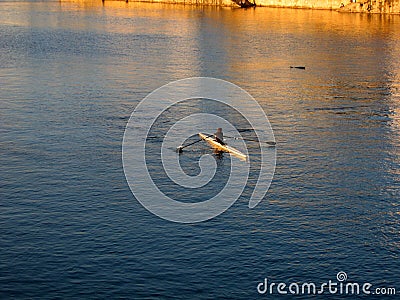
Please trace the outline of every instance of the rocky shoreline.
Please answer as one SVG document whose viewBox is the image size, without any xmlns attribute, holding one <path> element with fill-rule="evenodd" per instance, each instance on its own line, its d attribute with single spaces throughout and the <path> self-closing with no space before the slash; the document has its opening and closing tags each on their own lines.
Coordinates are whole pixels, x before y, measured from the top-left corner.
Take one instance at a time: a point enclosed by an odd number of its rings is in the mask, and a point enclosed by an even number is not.
<svg viewBox="0 0 400 300">
<path fill-rule="evenodd" d="M 197 5 L 225 6 L 242 7 L 247 8 L 248 6 L 269 7 L 295 8 L 312 9 L 320 9 L 335 10 L 341 12 L 371 13 L 386 14 L 400 14 L 400 0 L 261 0 L 249 1 L 252 5 L 242 5 L 242 3 L 248 3 L 244 0 L 121 0 L 120 1 L 131 2 L 149 2 L 174 4 Z M 118 1 L 120 0 L 102 0 L 103 1 Z"/>
</svg>

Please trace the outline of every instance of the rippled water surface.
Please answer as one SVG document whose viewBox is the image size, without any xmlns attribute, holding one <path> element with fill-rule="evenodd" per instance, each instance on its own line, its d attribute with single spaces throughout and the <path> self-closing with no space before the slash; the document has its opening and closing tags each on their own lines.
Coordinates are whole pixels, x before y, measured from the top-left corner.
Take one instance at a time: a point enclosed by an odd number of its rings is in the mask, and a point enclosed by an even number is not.
<svg viewBox="0 0 400 300">
<path fill-rule="evenodd" d="M 322 282 L 335 279 L 339 271 L 345 271 L 351 281 L 370 282 L 376 287 L 396 287 L 399 293 L 400 219 L 400 150 L 400 17 L 350 14 L 321 11 L 259 8 L 254 10 L 113 2 L 28 2 L 7 2 L 0 2 L 0 292 L 2 298 L 161 298 L 253 299 L 257 297 L 257 284 L 265 278 L 277 282 Z M 213 220 L 193 225 L 183 225 L 162 220 L 148 212 L 135 200 L 126 182 L 121 161 L 121 145 L 126 123 L 135 106 L 151 91 L 171 81 L 191 76 L 210 76 L 231 81 L 250 92 L 268 114 L 278 144 L 276 172 L 267 196 L 255 209 L 248 209 L 249 187 L 231 208 Z M 181 157 L 182 166 L 196 175 L 198 157 L 211 150 L 199 142 Z M 166 115 L 166 121 L 156 128 L 148 146 L 161 144 L 163 128 L 170 118 Z M 215 157 L 222 172 L 229 170 L 229 158 Z M 204 196 L 217 193 L 218 180 Z M 174 197 L 175 190 L 165 184 L 164 191 Z M 187 104 L 188 114 L 198 110 L 198 106 Z M 161 174 L 156 168 L 152 175 L 162 183 Z M 289 66 L 306 66 L 305 70 L 293 69 Z M 257 149 L 249 143 L 249 152 Z"/>
</svg>

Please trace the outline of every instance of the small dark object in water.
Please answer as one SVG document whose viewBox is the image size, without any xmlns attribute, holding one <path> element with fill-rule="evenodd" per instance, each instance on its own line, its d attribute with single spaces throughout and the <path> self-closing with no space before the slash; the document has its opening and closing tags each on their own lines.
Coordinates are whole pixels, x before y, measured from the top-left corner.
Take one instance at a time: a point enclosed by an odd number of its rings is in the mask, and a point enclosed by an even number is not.
<svg viewBox="0 0 400 300">
<path fill-rule="evenodd" d="M 290 68 L 302 69 L 305 70 L 305 66 L 290 66 Z"/>
<path fill-rule="evenodd" d="M 241 8 L 245 8 L 256 7 L 256 5 L 255 0 L 252 1 L 254 2 L 250 2 L 249 0 L 231 0 L 240 6 Z"/>
<path fill-rule="evenodd" d="M 242 2 L 240 6 L 242 7 L 240 8 L 245 8 L 256 7 L 256 6 L 255 2 L 251 3 L 250 1 L 246 0 L 243 2 Z"/>
</svg>

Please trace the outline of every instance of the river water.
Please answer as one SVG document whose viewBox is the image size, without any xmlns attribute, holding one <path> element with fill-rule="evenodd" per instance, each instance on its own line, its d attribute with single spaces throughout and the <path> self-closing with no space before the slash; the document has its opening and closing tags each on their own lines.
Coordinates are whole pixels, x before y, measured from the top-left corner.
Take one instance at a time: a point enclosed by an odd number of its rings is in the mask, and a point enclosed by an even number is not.
<svg viewBox="0 0 400 300">
<path fill-rule="evenodd" d="M 265 279 L 275 282 L 325 282 L 336 279 L 337 272 L 346 272 L 350 282 L 369 282 L 374 287 L 394 287 L 400 292 L 398 263 L 400 256 L 400 17 L 303 10 L 261 8 L 246 10 L 222 8 L 116 2 L 15 2 L 1 1 L 0 6 L 0 253 L 0 295 L 4 298 L 69 298 L 196 299 L 253 299 L 258 297 L 257 284 Z M 194 76 L 215 77 L 235 83 L 248 91 L 260 104 L 268 116 L 277 141 L 275 174 L 268 194 L 258 206 L 248 210 L 248 191 L 225 213 L 207 222 L 186 225 L 163 220 L 145 210 L 132 194 L 125 179 L 121 157 L 121 146 L 126 124 L 135 106 L 151 91 L 171 81 Z M 185 153 L 187 167 L 201 153 L 209 151 L 206 145 L 198 143 Z M 173 196 L 174 190 L 165 185 L 163 190 Z M 306 70 L 294 69 L 289 66 L 305 66 Z M 160 143 L 160 136 L 148 143 Z"/>
</svg>

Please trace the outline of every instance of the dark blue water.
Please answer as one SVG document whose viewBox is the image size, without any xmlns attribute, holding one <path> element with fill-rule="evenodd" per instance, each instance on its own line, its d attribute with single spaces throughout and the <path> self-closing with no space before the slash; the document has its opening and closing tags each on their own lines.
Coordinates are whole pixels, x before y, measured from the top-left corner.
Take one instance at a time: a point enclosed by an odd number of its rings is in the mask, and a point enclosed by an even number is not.
<svg viewBox="0 0 400 300">
<path fill-rule="evenodd" d="M 191 299 L 250 299 L 258 297 L 257 284 L 265 278 L 277 282 L 323 282 L 334 279 L 339 271 L 345 271 L 352 282 L 369 282 L 375 287 L 395 287 L 399 293 L 400 219 L 400 142 L 400 54 L 400 17 L 341 14 L 335 12 L 273 9 L 240 10 L 107 2 L 105 6 L 83 2 L 0 2 L 0 298 L 74 298 Z M 267 196 L 255 209 L 248 209 L 249 187 L 231 208 L 215 219 L 194 225 L 172 223 L 152 215 L 137 202 L 126 183 L 121 160 L 121 147 L 125 126 L 133 109 L 151 91 L 171 81 L 192 76 L 211 76 L 228 80 L 243 87 L 255 97 L 269 117 L 278 144 L 276 172 Z M 207 145 L 197 144 L 183 159 L 185 165 L 208 150 Z M 306 70 L 290 69 L 289 65 L 305 65 Z M 217 160 L 223 165 L 227 157 Z"/>
</svg>

